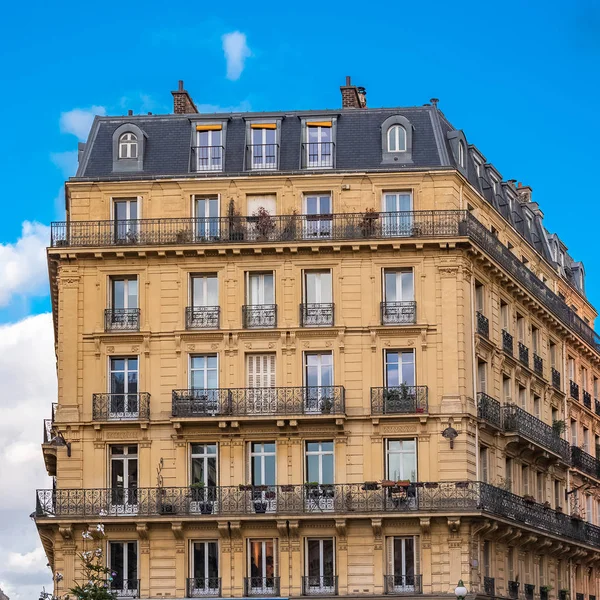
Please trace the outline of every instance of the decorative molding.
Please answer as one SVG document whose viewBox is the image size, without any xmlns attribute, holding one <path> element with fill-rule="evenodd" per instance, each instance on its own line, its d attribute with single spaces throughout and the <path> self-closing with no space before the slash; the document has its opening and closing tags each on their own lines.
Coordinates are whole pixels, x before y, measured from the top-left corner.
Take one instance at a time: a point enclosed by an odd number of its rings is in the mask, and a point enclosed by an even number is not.
<svg viewBox="0 0 600 600">
<path fill-rule="evenodd" d="M 431 518 L 429 517 L 422 517 L 419 519 L 419 523 L 421 531 L 424 535 L 428 535 L 430 534 L 431 522 Z"/>
<path fill-rule="evenodd" d="M 458 533 L 460 528 L 461 521 L 461 517 L 448 517 L 447 520 L 448 528 L 450 532 L 454 533 Z"/>
<path fill-rule="evenodd" d="M 68 525 L 64 526 L 59 526 L 58 530 L 64 541 L 65 540 L 73 540 L 73 529 L 72 525 Z"/>
<path fill-rule="evenodd" d="M 148 523 L 144 522 L 137 522 L 136 525 L 136 529 L 138 536 L 140 540 L 148 540 L 149 532 L 149 530 Z"/>
<path fill-rule="evenodd" d="M 183 527 L 183 523 L 180 521 L 176 522 L 172 522 L 171 524 L 171 528 L 174 536 L 176 540 L 183 540 L 184 534 Z"/>
</svg>

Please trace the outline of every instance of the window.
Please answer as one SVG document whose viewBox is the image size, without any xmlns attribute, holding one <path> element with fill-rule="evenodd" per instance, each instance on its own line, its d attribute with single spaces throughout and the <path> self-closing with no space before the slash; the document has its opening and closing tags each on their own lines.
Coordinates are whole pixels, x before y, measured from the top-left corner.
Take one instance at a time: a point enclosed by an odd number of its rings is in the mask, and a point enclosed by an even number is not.
<svg viewBox="0 0 600 600">
<path fill-rule="evenodd" d="M 305 205 L 304 232 L 304 238 L 330 238 L 332 234 L 332 203 L 330 194 L 311 194 L 304 197 Z"/>
<path fill-rule="evenodd" d="M 119 158 L 122 159 L 137 159 L 138 155 L 138 144 L 137 137 L 134 133 L 126 132 L 120 136 L 119 141 Z"/>
<path fill-rule="evenodd" d="M 110 475 L 111 497 L 111 512 L 118 514 L 130 513 L 134 515 L 137 511 L 138 463 L 138 456 L 137 445 L 112 445 L 110 448 Z"/>
<path fill-rule="evenodd" d="M 560 506 L 561 506 L 561 488 L 560 481 L 555 479 L 554 482 L 554 507 L 555 509 Z"/>
<path fill-rule="evenodd" d="M 139 364 L 138 357 L 111 357 L 109 361 L 109 419 L 137 419 L 139 416 L 139 409 L 138 366 Z"/>
<path fill-rule="evenodd" d="M 533 218 L 530 214 L 526 213 L 525 213 L 528 230 L 531 231 L 533 230 Z"/>
<path fill-rule="evenodd" d="M 478 361 L 477 368 L 477 375 L 478 391 L 482 393 L 487 393 L 487 363 L 483 361 Z"/>
<path fill-rule="evenodd" d="M 529 468 L 526 466 L 521 466 L 521 487 L 522 495 L 529 495 Z"/>
<path fill-rule="evenodd" d="M 589 453 L 590 453 L 589 442 L 589 430 L 587 427 L 583 427 L 582 430 L 582 448 L 584 452 Z"/>
<path fill-rule="evenodd" d="M 221 171 L 223 167 L 223 136 L 222 125 L 218 124 L 210 125 L 197 125 L 196 142 L 196 146 L 192 148 L 192 170 L 199 171 Z"/>
<path fill-rule="evenodd" d="M 475 305 L 476 311 L 481 312 L 479 313 L 485 314 L 484 299 L 484 285 L 477 281 L 475 283 Z"/>
<path fill-rule="evenodd" d="M 536 418 L 541 419 L 541 401 L 540 397 L 534 394 L 533 397 L 533 407 L 534 415 Z"/>
<path fill-rule="evenodd" d="M 519 385 L 518 390 L 518 399 L 519 405 L 522 409 L 527 410 L 527 405 L 526 388 Z"/>
<path fill-rule="evenodd" d="M 394 270 L 396 269 L 384 269 L 383 282 L 384 288 L 383 292 L 384 298 L 384 303 L 382 307 L 382 324 L 391 324 L 414 323 L 415 319 L 414 290 L 414 275 L 412 269 Z"/>
<path fill-rule="evenodd" d="M 206 488 L 215 488 L 218 484 L 218 478 L 217 447 L 216 443 L 193 443 L 191 446 L 191 486 L 204 486 L 204 495 L 209 496 L 211 492 L 214 494 L 214 490 L 207 490 Z"/>
<path fill-rule="evenodd" d="M 587 391 L 588 387 L 588 373 L 586 368 L 582 366 L 581 369 L 581 384 L 584 391 Z"/>
<path fill-rule="evenodd" d="M 388 139 L 388 152 L 402 152 L 406 151 L 406 131 L 403 126 L 399 125 L 394 125 L 388 129 L 387 137 Z"/>
<path fill-rule="evenodd" d="M 277 157 L 278 153 L 277 134 L 277 123 L 270 124 L 251 124 L 251 133 L 250 156 L 252 169 L 269 169 L 267 170 L 277 169 Z"/>
<path fill-rule="evenodd" d="M 593 511 L 592 496 L 588 494 L 585 497 L 586 515 L 586 519 L 589 523 L 593 523 Z"/>
<path fill-rule="evenodd" d="M 532 348 L 534 353 L 538 355 L 539 355 L 539 330 L 536 326 L 532 326 L 531 330 L 532 344 Z"/>
<path fill-rule="evenodd" d="M 279 595 L 277 575 L 276 544 L 276 540 L 271 539 L 263 540 L 254 540 L 250 539 L 248 542 L 248 564 L 249 582 L 247 595 Z"/>
<path fill-rule="evenodd" d="M 481 177 L 481 173 L 482 163 L 474 154 L 473 157 L 473 161 L 475 166 L 475 170 L 478 177 Z"/>
<path fill-rule="evenodd" d="M 549 346 L 549 353 L 550 355 L 551 367 L 556 368 L 557 358 L 556 348 L 556 344 L 551 340 L 550 339 Z"/>
<path fill-rule="evenodd" d="M 497 178 L 493 175 L 491 173 L 490 178 L 494 195 L 498 194 L 498 186 L 499 182 Z"/>
<path fill-rule="evenodd" d="M 333 325 L 332 281 L 331 271 L 304 271 L 303 304 L 301 307 L 301 326 L 328 326 Z"/>
<path fill-rule="evenodd" d="M 573 446 L 577 446 L 578 444 L 578 428 L 577 421 L 573 420 L 571 420 L 570 425 L 571 445 Z"/>
<path fill-rule="evenodd" d="M 332 122 L 323 122 L 321 123 L 306 123 L 305 163 L 308 168 L 330 168 L 334 166 L 334 146 L 332 132 Z"/>
<path fill-rule="evenodd" d="M 305 579 L 306 583 L 303 592 L 308 595 L 332 594 L 336 593 L 335 576 L 334 540 L 332 538 L 320 539 L 307 538 L 306 543 L 306 563 L 305 567 L 307 575 Z"/>
<path fill-rule="evenodd" d="M 511 386 L 511 381 L 510 377 L 504 376 L 503 377 L 503 384 L 502 388 L 503 394 L 503 399 L 505 403 L 511 403 L 512 401 Z"/>
<path fill-rule="evenodd" d="M 516 319 L 517 325 L 518 342 L 525 343 L 525 320 L 523 316 L 517 313 Z"/>
<path fill-rule="evenodd" d="M 490 543 L 488 540 L 484 540 L 483 543 L 482 552 L 483 572 L 485 577 L 490 577 Z"/>
<path fill-rule="evenodd" d="M 109 554 L 109 562 L 112 572 L 116 573 L 110 585 L 111 590 L 118 597 L 139 597 L 138 580 L 138 550 L 136 541 L 124 542 L 117 542 L 111 541 L 108 546 Z"/>
<path fill-rule="evenodd" d="M 505 462 L 505 484 L 508 491 L 512 491 L 513 469 L 513 461 L 511 457 L 506 457 Z"/>
<path fill-rule="evenodd" d="M 594 375 L 593 378 L 593 392 L 594 398 L 598 399 L 598 377 Z"/>
<path fill-rule="evenodd" d="M 537 502 L 543 503 L 545 499 L 545 487 L 544 476 L 542 472 L 536 472 L 536 484 Z"/>
<path fill-rule="evenodd" d="M 502 328 L 507 331 L 510 331 L 509 314 L 509 307 L 507 303 L 501 300 L 500 302 L 501 324 Z"/>
<path fill-rule="evenodd" d="M 125 310 L 138 308 L 138 282 L 136 276 L 122 278 L 118 277 L 111 278 L 110 282 L 111 292 L 110 305 L 113 310 Z"/>
<path fill-rule="evenodd" d="M 395 237 L 408 236 L 413 235 L 412 192 L 386 192 L 383 196 L 383 214 L 381 219 L 382 235 L 386 236 Z"/>
<path fill-rule="evenodd" d="M 466 158 L 465 145 L 463 141 L 459 139 L 458 148 L 458 161 L 459 165 L 461 168 L 465 168 L 466 164 L 465 159 Z"/>
<path fill-rule="evenodd" d="M 409 481 L 413 482 L 417 481 L 417 469 L 416 440 L 411 439 L 409 440 L 386 440 L 386 479 L 393 481 Z"/>
<path fill-rule="evenodd" d="M 334 484 L 334 462 L 333 441 L 307 441 L 305 450 L 306 470 L 306 481 L 310 483 L 312 482 L 320 484 Z"/>
<path fill-rule="evenodd" d="M 117 243 L 137 243 L 139 236 L 139 222 L 138 203 L 137 199 L 124 199 L 114 200 L 113 205 L 114 236 Z"/>
<path fill-rule="evenodd" d="M 195 597 L 210 596 L 219 595 L 220 588 L 219 581 L 219 553 L 217 541 L 197 541 L 192 543 L 192 563 L 191 567 L 192 579 L 190 587 L 190 596 Z"/>
<path fill-rule="evenodd" d="M 204 197 L 194 196 L 194 202 L 196 237 L 198 240 L 213 239 L 218 239 L 220 232 L 219 209 L 219 197 Z"/>
<path fill-rule="evenodd" d="M 484 446 L 480 446 L 479 451 L 480 481 L 487 483 L 489 479 L 489 471 L 488 452 L 488 448 Z"/>
<path fill-rule="evenodd" d="M 415 574 L 417 573 L 416 562 L 416 537 L 391 537 L 387 538 L 388 571 L 386 591 L 389 593 L 393 592 L 398 593 L 409 593 L 415 591 Z"/>
<path fill-rule="evenodd" d="M 514 562 L 515 564 L 514 555 L 514 548 L 513 546 L 509 546 L 507 555 L 508 571 L 508 580 L 510 581 L 514 581 Z"/>
<path fill-rule="evenodd" d="M 201 275 L 191 275 L 191 305 L 194 307 L 219 307 L 218 290 L 218 279 L 217 274 L 205 274 Z"/>
<path fill-rule="evenodd" d="M 248 273 L 247 286 L 247 298 L 248 304 L 252 306 L 261 305 L 273 305 L 275 300 L 274 293 L 274 276 L 272 272 L 267 273 Z"/>
<path fill-rule="evenodd" d="M 568 362 L 569 376 L 571 380 L 575 381 L 575 361 L 572 357 L 568 357 Z"/>
<path fill-rule="evenodd" d="M 552 412 L 551 410 L 552 416 L 552 423 L 553 423 L 559 420 L 559 412 L 557 408 L 556 407 L 552 407 Z"/>
<path fill-rule="evenodd" d="M 333 376 L 333 356 L 331 352 L 313 353 L 304 353 L 304 381 L 305 389 L 304 393 L 305 399 L 305 403 L 304 410 L 310 413 L 319 413 L 331 411 L 334 401 Z"/>
<path fill-rule="evenodd" d="M 250 445 L 250 457 L 251 483 L 255 486 L 261 486 L 265 485 L 272 486 L 276 485 L 276 447 L 275 442 L 252 442 Z"/>
<path fill-rule="evenodd" d="M 398 387 L 402 385 L 415 386 L 415 363 L 414 352 L 411 350 L 402 350 L 398 351 L 387 350 L 385 353 L 385 387 Z"/>
</svg>

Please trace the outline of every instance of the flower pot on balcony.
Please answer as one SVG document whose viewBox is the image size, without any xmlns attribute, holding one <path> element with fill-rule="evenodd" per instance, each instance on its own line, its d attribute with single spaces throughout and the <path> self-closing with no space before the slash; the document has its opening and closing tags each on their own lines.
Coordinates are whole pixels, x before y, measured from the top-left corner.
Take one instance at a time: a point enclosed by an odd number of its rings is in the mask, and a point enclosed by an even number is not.
<svg viewBox="0 0 600 600">
<path fill-rule="evenodd" d="M 396 484 L 398 487 L 402 487 L 406 488 L 410 486 L 411 484 L 410 480 L 400 480 L 396 482 Z"/>
<path fill-rule="evenodd" d="M 546 509 L 551 509 L 551 505 L 550 502 L 546 501 L 543 503 L 543 507 Z"/>
<path fill-rule="evenodd" d="M 379 484 L 375 481 L 367 481 L 369 482 L 364 482 L 362 489 L 366 491 L 370 491 L 379 489 Z"/>
<path fill-rule="evenodd" d="M 294 490 L 294 486 L 292 485 L 282 485 L 280 488 L 282 492 L 287 493 L 293 492 Z"/>
<path fill-rule="evenodd" d="M 385 488 L 394 487 L 396 486 L 396 482 L 389 480 L 382 480 L 381 482 L 381 486 Z"/>
<path fill-rule="evenodd" d="M 267 509 L 267 503 L 265 502 L 254 502 L 254 507 L 255 513 L 259 514 L 263 514 L 266 513 Z"/>
<path fill-rule="evenodd" d="M 535 499 L 534 497 L 529 495 L 524 495 L 523 498 L 524 502 L 528 504 L 535 504 Z"/>
<path fill-rule="evenodd" d="M 424 482 L 424 487 L 428 489 L 433 489 L 438 488 L 439 484 L 436 482 L 426 482 L 425 484 Z"/>
<path fill-rule="evenodd" d="M 213 514 L 214 506 L 214 502 L 210 501 L 204 501 L 199 504 L 199 507 L 201 514 Z"/>
</svg>

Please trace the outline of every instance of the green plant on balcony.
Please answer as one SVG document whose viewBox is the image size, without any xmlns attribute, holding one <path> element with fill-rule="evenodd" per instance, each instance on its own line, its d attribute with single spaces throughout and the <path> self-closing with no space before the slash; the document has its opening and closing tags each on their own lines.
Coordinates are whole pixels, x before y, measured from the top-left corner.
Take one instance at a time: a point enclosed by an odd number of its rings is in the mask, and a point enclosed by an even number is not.
<svg viewBox="0 0 600 600">
<path fill-rule="evenodd" d="M 275 221 L 268 211 L 264 207 L 260 206 L 252 217 L 255 219 L 255 225 L 259 240 L 268 240 L 275 229 L 276 226 Z"/>
<path fill-rule="evenodd" d="M 557 421 L 553 421 L 552 426 L 553 431 L 556 435 L 560 436 L 565 431 L 566 427 L 565 421 L 563 420 L 555 420 Z"/>
<path fill-rule="evenodd" d="M 290 215 L 287 216 L 282 232 L 282 238 L 285 240 L 292 240 L 296 239 L 298 220 L 299 222 L 299 214 L 297 210 L 293 209 Z"/>
<path fill-rule="evenodd" d="M 182 229 L 176 232 L 176 242 L 179 243 L 186 243 L 191 242 L 193 238 L 192 233 L 192 231 L 188 229 Z"/>
<path fill-rule="evenodd" d="M 414 391 L 403 381 L 400 386 L 394 387 L 389 387 L 384 389 L 383 398 L 386 412 L 412 412 L 415 406 L 416 397 Z"/>
<path fill-rule="evenodd" d="M 243 241 L 244 237 L 244 228 L 243 219 L 240 212 L 236 208 L 233 199 L 231 199 L 228 205 L 228 215 L 227 213 L 229 232 L 229 237 L 230 241 Z"/>
<path fill-rule="evenodd" d="M 330 414 L 333 407 L 333 403 L 331 399 L 326 397 L 321 402 L 321 413 L 324 414 Z"/>
<path fill-rule="evenodd" d="M 379 218 L 379 212 L 372 208 L 367 208 L 365 212 L 362 216 L 362 220 L 360 226 L 362 236 L 366 238 L 371 237 L 376 233 L 376 228 L 377 222 Z"/>
<path fill-rule="evenodd" d="M 523 498 L 524 502 L 530 504 L 534 504 L 536 500 L 535 501 L 535 497 L 532 496 L 527 494 L 523 496 Z"/>
</svg>

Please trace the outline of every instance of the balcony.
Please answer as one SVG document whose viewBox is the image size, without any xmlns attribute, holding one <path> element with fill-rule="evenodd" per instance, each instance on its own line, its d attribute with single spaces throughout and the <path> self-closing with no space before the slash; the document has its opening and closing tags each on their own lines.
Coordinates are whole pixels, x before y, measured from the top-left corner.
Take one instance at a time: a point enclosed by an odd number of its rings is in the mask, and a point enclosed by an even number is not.
<svg viewBox="0 0 600 600">
<path fill-rule="evenodd" d="M 505 352 L 511 356 L 513 356 L 513 337 L 507 330 L 502 330 L 502 345 Z"/>
<path fill-rule="evenodd" d="M 133 598 L 140 598 L 140 579 L 122 579 L 117 575 L 109 585 L 110 592 L 118 599 Z"/>
<path fill-rule="evenodd" d="M 486 596 L 495 597 L 495 578 L 484 576 L 484 593 Z"/>
<path fill-rule="evenodd" d="M 272 577 L 244 577 L 244 596 L 250 597 L 253 596 L 280 596 L 280 577 L 270 576 Z"/>
<path fill-rule="evenodd" d="M 582 593 L 576 593 L 576 600 L 585 600 L 585 595 Z"/>
<path fill-rule="evenodd" d="M 583 390 L 582 400 L 585 407 L 591 410 L 592 408 L 592 400 L 591 395 L 588 391 Z"/>
<path fill-rule="evenodd" d="M 502 429 L 502 415 L 501 406 L 499 402 L 493 398 L 482 392 L 477 394 L 478 406 L 478 418 L 490 424 L 499 429 Z"/>
<path fill-rule="evenodd" d="M 110 308 L 105 310 L 105 331 L 139 331 L 140 327 L 140 309 L 136 308 L 124 309 Z"/>
<path fill-rule="evenodd" d="M 184 389 L 172 390 L 172 417 L 177 418 L 234 416 L 232 417 L 289 416 L 307 415 L 311 416 L 328 415 L 343 415 L 345 411 L 344 386 L 324 386 L 320 387 L 289 387 L 253 388 Z"/>
<path fill-rule="evenodd" d="M 568 464 L 570 461 L 570 449 L 567 441 L 561 438 L 557 432 L 550 426 L 538 419 L 521 408 L 514 405 L 507 405 L 502 407 L 502 418 L 504 430 L 518 435 L 552 453 L 560 457 L 562 461 Z"/>
<path fill-rule="evenodd" d="M 551 380 L 552 386 L 556 389 L 560 391 L 561 389 L 561 376 L 560 372 L 553 367 L 551 369 Z"/>
<path fill-rule="evenodd" d="M 246 156 L 246 168 L 252 170 L 277 170 L 278 168 L 279 145 L 274 143 L 272 144 L 248 144 L 246 148 L 247 153 Z"/>
<path fill-rule="evenodd" d="M 534 372 L 541 377 L 543 377 L 544 373 L 543 372 L 543 360 L 540 356 L 535 353 L 533 355 L 533 364 Z"/>
<path fill-rule="evenodd" d="M 302 576 L 302 595 L 307 596 L 338 595 L 338 577 L 333 575 L 326 575 L 324 576 Z"/>
<path fill-rule="evenodd" d="M 384 594 L 389 595 L 416 594 L 422 594 L 422 575 L 405 575 L 399 574 L 397 575 L 384 575 Z"/>
<path fill-rule="evenodd" d="M 486 337 L 489 338 L 489 319 L 477 310 L 476 315 L 477 333 Z"/>
<path fill-rule="evenodd" d="M 579 385 L 572 380 L 570 380 L 570 384 L 569 389 L 570 393 L 570 397 L 576 400 L 579 400 Z"/>
<path fill-rule="evenodd" d="M 273 304 L 263 304 L 261 305 L 246 305 L 242 306 L 242 316 L 243 328 L 248 329 L 256 329 L 275 328 L 277 324 L 277 305 Z"/>
<path fill-rule="evenodd" d="M 600 480 L 600 460 L 576 446 L 571 446 L 571 462 L 573 467 L 588 475 Z"/>
<path fill-rule="evenodd" d="M 191 149 L 191 160 L 190 169 L 192 172 L 223 171 L 223 164 L 224 146 L 193 146 Z"/>
<path fill-rule="evenodd" d="M 186 329 L 190 330 L 199 329 L 219 329 L 220 325 L 220 306 L 192 306 L 190 307 L 186 307 Z"/>
<path fill-rule="evenodd" d="M 508 597 L 512 600 L 518 600 L 519 585 L 520 585 L 518 581 L 508 581 Z"/>
<path fill-rule="evenodd" d="M 525 584 L 524 587 L 524 594 L 525 600 L 534 600 L 535 586 L 536 585 L 530 584 Z"/>
<path fill-rule="evenodd" d="M 335 160 L 335 144 L 332 142 L 307 142 L 302 144 L 303 168 L 310 169 L 333 168 Z"/>
<path fill-rule="evenodd" d="M 399 325 L 412 324 L 416 323 L 416 302 L 412 301 L 394 301 L 392 302 L 381 302 L 380 308 L 382 325 Z"/>
<path fill-rule="evenodd" d="M 540 586 L 540 600 L 549 600 L 549 587 L 547 586 Z"/>
<path fill-rule="evenodd" d="M 208 578 L 188 578 L 186 581 L 186 598 L 192 598 L 217 597 L 221 596 L 221 577 L 210 577 Z"/>
<path fill-rule="evenodd" d="M 148 420 L 150 417 L 150 394 L 145 392 L 137 393 L 107 393 L 93 394 L 92 411 L 92 420 L 97 421 L 137 421 Z"/>
<path fill-rule="evenodd" d="M 334 323 L 334 303 L 309 303 L 307 304 L 300 304 L 300 327 L 331 327 Z"/>
<path fill-rule="evenodd" d="M 408 386 L 403 384 L 402 386 L 371 388 L 371 415 L 418 414 L 428 413 L 428 390 L 427 386 Z"/>
<path fill-rule="evenodd" d="M 529 348 L 524 345 L 523 343 L 519 342 L 518 343 L 518 344 L 519 361 L 527 367 L 529 368 Z"/>
<path fill-rule="evenodd" d="M 48 444 L 53 439 L 54 435 L 53 431 L 57 407 L 57 403 L 52 403 L 51 408 L 51 419 L 44 419 L 43 440 L 43 444 Z"/>
</svg>

